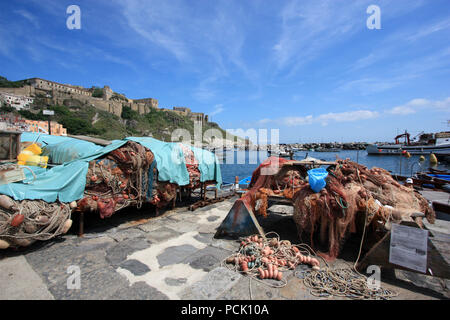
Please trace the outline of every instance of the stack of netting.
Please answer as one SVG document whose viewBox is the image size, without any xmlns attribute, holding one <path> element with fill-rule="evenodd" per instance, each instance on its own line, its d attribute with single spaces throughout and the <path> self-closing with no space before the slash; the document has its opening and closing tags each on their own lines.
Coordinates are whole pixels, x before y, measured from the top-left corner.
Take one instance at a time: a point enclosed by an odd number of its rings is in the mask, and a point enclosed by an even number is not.
<svg viewBox="0 0 450 320">
<path fill-rule="evenodd" d="M 24 135 L 28 141 L 45 145 L 44 149 L 56 165 L 47 170 L 33 166 L 35 173 L 33 182 L 25 181 L 0 186 L 0 248 L 26 246 L 37 240 L 47 240 L 67 232 L 72 225 L 71 212 L 98 212 L 101 218 L 106 218 L 125 207 L 132 206 L 139 208 L 147 202 L 161 208 L 176 200 L 177 188 L 181 186 L 192 189 L 198 188 L 202 183 L 214 181 L 221 184 L 220 168 L 217 161 L 206 165 L 207 170 L 201 171 L 195 152 L 201 155 L 204 150 L 194 150 L 181 144 L 165 143 L 149 138 L 133 138 L 117 141 L 104 148 L 88 142 L 66 137 Z M 183 159 L 182 164 L 172 161 L 171 154 L 173 150 L 180 153 Z M 150 150 L 154 145 L 160 164 L 156 160 L 155 153 Z M 164 174 L 163 181 L 159 180 L 161 172 Z"/>
<path fill-rule="evenodd" d="M 67 232 L 72 225 L 71 214 L 70 204 L 58 202 L 50 203 L 40 200 L 31 200 L 15 201 L 5 195 L 0 195 L 0 249 L 5 249 L 11 247 L 27 246 L 38 240 L 47 240 Z"/>
<path fill-rule="evenodd" d="M 88 173 L 86 179 L 86 185 L 83 199 L 78 201 L 77 211 L 87 212 L 98 211 L 101 218 L 109 217 L 117 211 L 128 206 L 137 206 L 139 209 L 148 197 L 149 181 L 149 174 L 154 182 L 154 171 L 149 169 L 154 159 L 153 153 L 136 142 L 130 141 L 123 146 L 108 153 L 102 157 L 89 162 Z"/>
<path fill-rule="evenodd" d="M 187 170 L 189 175 L 189 185 L 185 187 L 187 187 L 193 189 L 199 188 L 201 184 L 200 180 L 201 178 L 201 174 L 199 168 L 199 163 L 197 159 L 195 158 L 194 153 L 190 148 L 182 144 L 180 144 L 180 146 L 183 152 L 185 158 Z"/>
<path fill-rule="evenodd" d="M 319 242 L 328 246 L 330 252 L 321 254 L 325 259 L 332 260 L 338 256 L 342 244 L 347 234 L 356 232 L 357 213 L 365 213 L 364 225 L 370 226 L 369 233 L 386 232 L 386 225 L 393 221 L 412 220 L 411 215 L 416 212 L 423 212 L 430 223 L 434 223 L 435 213 L 426 200 L 415 190 L 398 184 L 387 171 L 379 168 L 370 169 L 357 163 L 346 160 L 339 160 L 337 166 L 328 169 L 327 186 L 318 193 L 315 193 L 305 185 L 294 197 L 294 219 L 300 233 L 306 230 L 310 235 L 311 243 L 314 244 L 314 231 L 319 230 Z"/>
<path fill-rule="evenodd" d="M 316 193 L 311 189 L 306 177 L 307 168 L 303 166 L 290 166 L 288 160 L 280 158 L 268 158 L 253 174 L 249 192 L 242 199 L 254 209 L 258 208 L 258 214 L 267 215 L 268 196 L 283 196 L 294 201 L 294 218 L 300 237 L 304 232 L 310 235 L 311 246 L 315 246 L 315 236 L 318 235 L 320 243 L 328 248 L 328 252 L 319 252 L 326 260 L 332 260 L 337 257 L 348 233 L 357 233 L 357 213 L 361 213 L 365 218 L 364 225 L 371 226 L 367 230 L 373 234 L 386 231 L 391 222 L 398 222 L 402 220 L 412 220 L 411 215 L 416 212 L 423 212 L 430 223 L 434 223 L 435 213 L 426 200 L 415 190 L 398 184 L 386 170 L 379 168 L 371 169 L 348 160 L 338 160 L 337 164 L 329 167 L 326 187 Z M 261 174 L 262 170 L 266 170 L 272 166 L 273 174 Z"/>
</svg>

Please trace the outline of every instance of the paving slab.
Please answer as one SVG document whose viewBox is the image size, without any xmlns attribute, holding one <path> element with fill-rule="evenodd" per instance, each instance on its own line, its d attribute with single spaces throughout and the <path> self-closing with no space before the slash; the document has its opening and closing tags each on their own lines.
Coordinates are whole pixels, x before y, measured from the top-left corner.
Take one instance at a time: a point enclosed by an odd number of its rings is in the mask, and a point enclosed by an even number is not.
<svg viewBox="0 0 450 320">
<path fill-rule="evenodd" d="M 181 235 L 182 232 L 180 232 L 171 228 L 165 227 L 167 226 L 163 226 L 148 233 L 146 236 L 152 243 L 156 243 L 166 241 L 169 239 L 175 238 Z"/>
<path fill-rule="evenodd" d="M 47 285 L 51 286 L 69 277 L 68 271 L 71 266 L 78 266 L 82 272 L 90 272 L 97 269 L 106 267 L 109 265 L 105 258 L 105 252 L 102 250 L 95 250 L 97 251 L 92 251 L 68 257 L 61 259 L 56 256 L 47 256 L 48 259 L 46 263 L 36 263 L 30 262 L 33 268 L 45 281 Z"/>
<path fill-rule="evenodd" d="M 198 250 L 194 253 L 183 260 L 183 263 L 189 264 L 192 268 L 197 269 L 201 269 L 208 272 L 217 267 L 221 264 L 223 260 L 227 258 L 230 254 L 229 251 L 210 246 L 208 246 L 202 250 Z"/>
<path fill-rule="evenodd" d="M 53 300 L 54 298 L 47 288 L 47 286 L 37 273 L 32 268 L 27 262 L 23 255 L 0 260 L 0 282 L 1 286 L 0 295 L 0 300 Z"/>
<path fill-rule="evenodd" d="M 193 255 L 199 249 L 189 244 L 185 244 L 177 246 L 172 246 L 167 248 L 161 253 L 156 256 L 158 262 L 161 267 L 165 266 L 179 263 L 186 259 L 189 256 Z"/>
<path fill-rule="evenodd" d="M 119 242 L 130 239 L 143 237 L 146 235 L 146 231 L 141 230 L 138 226 L 131 228 L 129 228 L 124 230 L 116 229 L 115 227 L 115 231 L 107 232 L 106 235 L 111 238 L 117 242 Z"/>
<path fill-rule="evenodd" d="M 169 298 L 165 295 L 155 288 L 148 285 L 142 281 L 133 284 L 133 285 L 120 288 L 113 294 L 107 297 L 107 299 L 118 300 L 168 300 Z"/>
<path fill-rule="evenodd" d="M 215 300 L 221 295 L 235 285 L 238 280 L 242 277 L 241 275 L 224 267 L 219 267 L 214 269 L 205 275 L 202 279 L 191 286 L 184 291 L 181 296 L 182 299 L 197 300 Z"/>
<path fill-rule="evenodd" d="M 125 277 L 115 271 L 113 267 L 103 267 L 87 273 L 81 270 L 80 279 L 80 289 L 68 289 L 68 280 L 70 284 L 72 284 L 71 279 L 67 280 L 61 281 L 54 285 L 49 287 L 49 290 L 57 300 L 77 300 L 81 299 L 86 300 L 108 299 L 110 292 L 116 292 L 121 288 L 127 288 L 129 284 Z"/>
<path fill-rule="evenodd" d="M 273 300 L 282 299 L 280 293 L 280 289 L 269 286 L 254 279 L 246 276 L 241 276 L 235 285 L 225 292 L 218 297 L 219 300 Z"/>
</svg>

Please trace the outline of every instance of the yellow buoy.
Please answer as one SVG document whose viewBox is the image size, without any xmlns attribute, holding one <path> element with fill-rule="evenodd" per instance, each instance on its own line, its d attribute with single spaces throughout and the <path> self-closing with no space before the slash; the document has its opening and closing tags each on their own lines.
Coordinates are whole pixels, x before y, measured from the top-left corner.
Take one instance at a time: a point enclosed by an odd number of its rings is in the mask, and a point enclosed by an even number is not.
<svg viewBox="0 0 450 320">
<path fill-rule="evenodd" d="M 435 164 L 439 163 L 438 162 L 437 157 L 436 158 L 435 154 L 431 153 L 430 158 L 430 163 Z"/>
<path fill-rule="evenodd" d="M 419 159 L 419 161 L 422 161 L 420 162 L 425 161 L 425 158 L 422 154 Z"/>
</svg>

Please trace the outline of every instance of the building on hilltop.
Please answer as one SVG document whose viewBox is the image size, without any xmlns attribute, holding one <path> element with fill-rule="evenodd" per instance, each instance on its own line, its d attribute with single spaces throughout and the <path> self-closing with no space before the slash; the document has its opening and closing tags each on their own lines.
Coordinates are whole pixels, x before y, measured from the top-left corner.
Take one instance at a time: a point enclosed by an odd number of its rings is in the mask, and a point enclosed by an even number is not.
<svg viewBox="0 0 450 320">
<path fill-rule="evenodd" d="M 92 93 L 88 90 L 79 86 L 75 86 L 67 84 L 62 84 L 55 82 L 39 78 L 32 78 L 27 80 L 32 87 L 39 89 L 47 91 L 57 91 L 66 93 L 70 93 L 88 96 L 92 96 Z"/>
<path fill-rule="evenodd" d="M 190 108 L 184 107 L 173 107 L 172 110 L 168 109 L 164 109 L 168 111 L 174 112 L 183 116 L 189 117 L 192 121 L 196 122 L 200 122 L 205 123 L 203 122 L 208 122 L 208 116 L 203 113 L 196 112 L 192 112 Z"/>
<path fill-rule="evenodd" d="M 155 109 L 158 109 L 158 100 L 153 98 L 145 98 L 141 99 L 133 99 L 132 102 L 138 104 L 143 104 L 147 107 Z"/>
</svg>

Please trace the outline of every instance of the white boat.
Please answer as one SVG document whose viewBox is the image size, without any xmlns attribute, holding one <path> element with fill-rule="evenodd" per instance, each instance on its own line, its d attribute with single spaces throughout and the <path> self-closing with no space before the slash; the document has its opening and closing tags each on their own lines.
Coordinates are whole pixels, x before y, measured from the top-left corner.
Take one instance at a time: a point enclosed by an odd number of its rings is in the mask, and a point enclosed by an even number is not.
<svg viewBox="0 0 450 320">
<path fill-rule="evenodd" d="M 411 142 L 409 133 L 405 132 L 404 134 L 398 135 L 395 139 L 395 144 L 382 144 L 384 145 L 372 144 L 367 146 L 366 150 L 369 155 L 400 155 L 406 152 L 410 153 L 412 155 L 428 155 L 432 153 L 436 155 L 438 158 L 450 156 L 450 132 L 442 132 L 431 134 L 421 134 L 418 141 L 414 142 Z M 403 137 L 405 137 L 405 142 L 401 144 L 398 140 Z"/>
<path fill-rule="evenodd" d="M 284 151 L 277 149 L 279 150 L 268 150 L 269 157 L 270 156 L 276 156 L 285 158 L 289 158 L 293 157 L 294 153 L 293 151 Z"/>
</svg>

